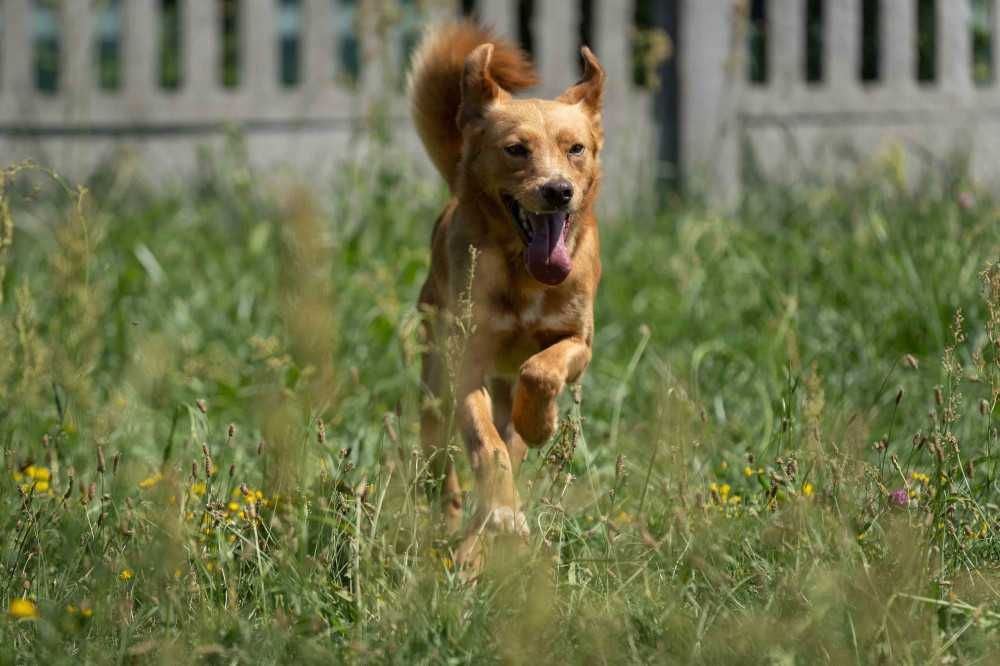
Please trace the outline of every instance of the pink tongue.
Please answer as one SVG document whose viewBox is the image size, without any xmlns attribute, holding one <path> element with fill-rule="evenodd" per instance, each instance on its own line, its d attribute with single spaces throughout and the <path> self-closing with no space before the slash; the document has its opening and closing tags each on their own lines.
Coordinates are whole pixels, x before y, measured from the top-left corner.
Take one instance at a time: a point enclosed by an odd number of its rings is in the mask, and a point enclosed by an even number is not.
<svg viewBox="0 0 1000 666">
<path fill-rule="evenodd" d="M 564 281 L 571 269 L 571 262 L 565 242 L 567 223 L 567 213 L 562 212 L 539 214 L 527 214 L 534 230 L 531 242 L 525 251 L 525 263 L 531 275 L 540 282 L 550 285 L 557 285 Z"/>
</svg>

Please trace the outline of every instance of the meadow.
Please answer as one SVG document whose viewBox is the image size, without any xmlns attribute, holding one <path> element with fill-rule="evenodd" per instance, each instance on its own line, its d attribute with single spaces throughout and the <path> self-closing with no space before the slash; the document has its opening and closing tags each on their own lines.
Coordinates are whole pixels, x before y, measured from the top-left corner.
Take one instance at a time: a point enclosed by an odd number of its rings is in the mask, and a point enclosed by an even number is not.
<svg viewBox="0 0 1000 666">
<path fill-rule="evenodd" d="M 327 188 L 306 190 L 286 176 L 253 172 L 239 158 L 220 158 L 190 187 L 148 189 L 123 170 L 102 173 L 85 189 L 21 164 L 0 177 L 0 404 L 0 663 L 670 663 L 851 664 L 996 663 L 1000 657 L 1000 437 L 1000 202 L 956 176 L 908 183 L 900 156 L 890 156 L 837 186 L 751 187 L 737 209 L 723 215 L 695 200 L 669 200 L 658 212 L 637 203 L 602 217 L 603 280 L 598 303 L 594 361 L 583 383 L 564 397 L 561 430 L 548 446 L 530 454 L 518 479 L 533 532 L 527 543 L 495 542 L 482 577 L 471 585 L 455 572 L 449 539 L 435 530 L 418 436 L 420 334 L 415 299 L 427 267 L 430 226 L 446 195 L 437 183 L 389 160 L 343 171 Z M 469 473 L 458 441 L 454 449 L 467 484 Z"/>
</svg>

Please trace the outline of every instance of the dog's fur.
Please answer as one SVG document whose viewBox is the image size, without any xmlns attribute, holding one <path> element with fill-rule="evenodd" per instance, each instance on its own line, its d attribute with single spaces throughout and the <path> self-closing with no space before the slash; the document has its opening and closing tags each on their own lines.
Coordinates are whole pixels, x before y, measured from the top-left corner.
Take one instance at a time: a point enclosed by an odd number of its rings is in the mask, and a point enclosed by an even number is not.
<svg viewBox="0 0 1000 666">
<path fill-rule="evenodd" d="M 430 270 L 419 303 L 430 314 L 425 328 L 430 342 L 423 360 L 423 381 L 432 398 L 425 401 L 421 422 L 422 440 L 441 488 L 443 516 L 452 531 L 460 527 L 462 502 L 459 481 L 446 449 L 446 405 L 453 389 L 456 426 L 464 440 L 476 478 L 479 509 L 457 554 L 462 561 L 475 557 L 479 535 L 487 530 L 522 535 L 529 533 L 513 478 L 528 446 L 542 446 L 557 427 L 557 398 L 567 383 L 576 382 L 590 362 L 593 333 L 593 301 L 601 273 L 597 225 L 593 209 L 600 182 L 601 106 L 604 72 L 589 48 L 583 47 L 584 77 L 555 100 L 515 99 L 512 94 L 538 83 L 533 67 L 521 50 L 471 22 L 432 27 L 414 56 L 410 85 L 414 122 L 428 153 L 454 194 L 433 227 Z M 454 372 L 454 387 L 450 387 L 444 348 L 467 297 L 471 297 L 472 326 Z M 477 251 L 469 295 L 470 247 Z"/>
</svg>

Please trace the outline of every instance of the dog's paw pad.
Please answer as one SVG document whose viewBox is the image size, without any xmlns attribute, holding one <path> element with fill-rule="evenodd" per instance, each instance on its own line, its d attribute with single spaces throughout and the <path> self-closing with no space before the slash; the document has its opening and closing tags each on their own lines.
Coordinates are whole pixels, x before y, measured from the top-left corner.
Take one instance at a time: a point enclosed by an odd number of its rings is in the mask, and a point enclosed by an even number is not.
<svg viewBox="0 0 1000 666">
<path fill-rule="evenodd" d="M 530 535 L 530 531 L 526 517 L 524 513 L 520 511 L 516 511 L 509 507 L 496 507 L 490 511 L 486 524 L 487 529 L 496 532 L 506 534 L 510 534 L 522 537 L 526 537 Z"/>
</svg>

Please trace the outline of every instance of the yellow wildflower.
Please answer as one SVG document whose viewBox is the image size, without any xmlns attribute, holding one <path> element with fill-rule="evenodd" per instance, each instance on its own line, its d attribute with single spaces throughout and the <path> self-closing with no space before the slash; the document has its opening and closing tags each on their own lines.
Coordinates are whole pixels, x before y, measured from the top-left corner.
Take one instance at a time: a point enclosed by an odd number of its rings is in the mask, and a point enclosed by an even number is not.
<svg viewBox="0 0 1000 666">
<path fill-rule="evenodd" d="M 753 469 L 751 467 L 747 466 L 743 468 L 743 473 L 745 477 L 751 477 L 754 473 Z"/>
<path fill-rule="evenodd" d="M 37 481 L 48 481 L 50 478 L 50 473 L 49 468 L 31 465 L 25 470 L 26 474 Z"/>
<path fill-rule="evenodd" d="M 36 619 L 39 615 L 37 606 L 32 600 L 25 598 L 15 598 L 10 601 L 8 613 L 13 619 Z"/>
<path fill-rule="evenodd" d="M 35 488 L 37 492 L 46 492 L 49 490 L 50 486 L 48 481 L 39 481 L 35 483 Z"/>
<path fill-rule="evenodd" d="M 157 472 L 152 475 L 142 480 L 138 484 L 139 488 L 144 489 L 148 489 L 154 486 L 162 480 L 162 474 L 159 472 Z"/>
<path fill-rule="evenodd" d="M 122 581 L 127 581 L 133 579 L 135 574 L 130 568 L 125 568 L 120 572 L 119 577 Z"/>
<path fill-rule="evenodd" d="M 88 606 L 86 607 L 81 608 L 81 615 L 85 618 L 90 618 L 93 614 L 93 609 Z"/>
<path fill-rule="evenodd" d="M 227 507 L 229 511 L 234 512 L 235 512 L 239 511 L 240 507 L 240 505 L 236 502 L 232 501 L 228 503 Z"/>
<path fill-rule="evenodd" d="M 204 496 L 207 490 L 207 485 L 203 482 L 195 482 L 191 484 L 190 489 L 191 493 L 199 497 Z"/>
<path fill-rule="evenodd" d="M 742 500 L 741 496 L 737 495 L 734 495 L 728 499 L 730 505 L 738 505 L 740 504 Z"/>
<path fill-rule="evenodd" d="M 719 489 L 720 494 L 724 501 L 731 491 L 731 487 L 728 483 L 724 483 Z"/>
<path fill-rule="evenodd" d="M 803 496 L 808 497 L 813 496 L 814 492 L 814 488 L 812 483 L 806 482 L 802 487 L 802 492 Z"/>
</svg>

